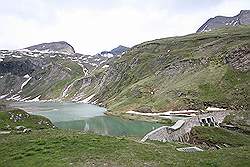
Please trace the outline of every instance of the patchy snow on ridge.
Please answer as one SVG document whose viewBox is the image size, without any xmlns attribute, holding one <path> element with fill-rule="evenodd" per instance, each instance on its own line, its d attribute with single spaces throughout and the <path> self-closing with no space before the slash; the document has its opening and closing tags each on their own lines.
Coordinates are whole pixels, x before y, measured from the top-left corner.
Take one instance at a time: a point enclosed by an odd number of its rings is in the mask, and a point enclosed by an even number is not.
<svg viewBox="0 0 250 167">
<path fill-rule="evenodd" d="M 36 102 L 41 101 L 38 99 L 42 96 L 40 95 L 36 97 L 33 99 L 25 101 L 27 102 Z"/>
<path fill-rule="evenodd" d="M 88 74 L 88 69 L 84 67 L 86 66 L 82 65 L 84 64 L 78 63 L 79 66 L 81 66 L 83 73 L 84 71 L 84 76 L 87 76 Z"/>
<path fill-rule="evenodd" d="M 67 86 L 64 90 L 62 94 L 62 97 L 66 97 L 69 95 L 67 93 L 69 90 L 74 84 L 75 83 L 80 80 L 84 78 L 82 77 L 80 78 L 75 80 Z"/>
<path fill-rule="evenodd" d="M 101 68 L 108 68 L 109 66 L 110 65 L 105 65 Z"/>
<path fill-rule="evenodd" d="M 27 75 L 23 76 L 23 78 L 28 78 L 26 79 L 30 78 L 29 74 L 25 74 Z"/>
<path fill-rule="evenodd" d="M 7 100 L 13 100 L 17 101 L 21 99 L 20 95 L 16 94 L 6 99 Z"/>
<path fill-rule="evenodd" d="M 114 55 L 110 53 L 105 53 L 107 54 L 99 54 L 103 57 L 112 58 Z"/>
<path fill-rule="evenodd" d="M 24 75 L 27 77 L 28 77 L 26 81 L 24 81 L 24 82 L 21 86 L 21 91 L 26 84 L 27 86 L 27 83 L 31 80 L 32 76 L 31 78 L 28 74 L 28 76 Z"/>
<path fill-rule="evenodd" d="M 3 99 L 9 95 L 10 94 L 4 94 L 6 95 L 2 95 L 1 94 L 0 99 Z"/>
<path fill-rule="evenodd" d="M 12 57 L 17 58 L 22 58 L 22 56 L 12 55 Z"/>
<path fill-rule="evenodd" d="M 64 90 L 62 94 L 62 97 L 67 97 L 68 94 L 67 93 L 71 87 L 72 87 L 75 82 L 74 80 L 72 83 L 67 86 Z"/>
<path fill-rule="evenodd" d="M 128 111 L 125 113 L 130 114 L 140 115 L 147 116 L 168 116 L 182 114 L 188 114 L 192 115 L 193 113 L 197 113 L 200 111 L 196 110 L 183 110 L 179 111 L 170 111 L 158 113 L 145 113 L 134 111 Z"/>
<path fill-rule="evenodd" d="M 91 95 L 83 100 L 82 101 L 78 101 L 78 103 L 89 103 L 89 101 L 96 95 L 94 94 Z"/>
</svg>

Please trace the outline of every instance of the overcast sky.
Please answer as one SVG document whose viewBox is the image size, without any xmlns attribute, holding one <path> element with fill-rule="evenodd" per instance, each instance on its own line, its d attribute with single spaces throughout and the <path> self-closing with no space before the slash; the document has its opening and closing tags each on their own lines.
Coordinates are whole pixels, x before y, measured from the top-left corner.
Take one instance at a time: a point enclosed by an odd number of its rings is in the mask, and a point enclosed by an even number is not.
<svg viewBox="0 0 250 167">
<path fill-rule="evenodd" d="M 183 35 L 195 32 L 206 20 L 217 15 L 233 16 L 239 13 L 241 9 L 250 9 L 250 0 L 1 0 L 0 13 L 0 49 L 17 49 L 44 42 L 61 41 L 66 41 L 74 47 L 77 52 L 88 54 L 94 54 L 103 50 L 109 50 L 121 44 L 130 47 L 136 44 L 149 40 L 166 37 L 179 35 Z"/>
</svg>

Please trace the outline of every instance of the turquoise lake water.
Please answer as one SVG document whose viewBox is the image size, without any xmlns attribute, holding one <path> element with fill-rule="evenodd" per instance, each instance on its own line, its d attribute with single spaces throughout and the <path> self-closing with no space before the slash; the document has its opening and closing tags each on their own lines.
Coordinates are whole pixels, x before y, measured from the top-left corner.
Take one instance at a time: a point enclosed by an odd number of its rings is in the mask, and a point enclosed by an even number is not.
<svg viewBox="0 0 250 167">
<path fill-rule="evenodd" d="M 58 128 L 65 129 L 69 129 L 86 131 L 95 133 L 103 135 L 120 136 L 133 136 L 142 137 L 147 133 L 163 125 L 160 124 L 141 121 L 128 120 L 122 119 L 117 117 L 107 116 L 103 113 L 107 110 L 106 109 L 95 105 L 79 103 L 75 103 L 65 102 L 61 103 L 57 102 L 20 102 L 12 104 L 12 106 L 20 108 L 32 114 L 45 116 L 51 120 Z"/>
</svg>

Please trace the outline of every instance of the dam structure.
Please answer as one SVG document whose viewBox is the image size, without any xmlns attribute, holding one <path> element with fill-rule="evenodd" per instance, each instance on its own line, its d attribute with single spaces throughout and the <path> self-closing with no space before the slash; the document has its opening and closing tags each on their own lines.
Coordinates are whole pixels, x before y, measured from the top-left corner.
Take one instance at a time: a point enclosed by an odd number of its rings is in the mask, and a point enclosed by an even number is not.
<svg viewBox="0 0 250 167">
<path fill-rule="evenodd" d="M 145 142 L 147 140 L 153 140 L 165 142 L 177 141 L 180 142 L 187 142 L 189 139 L 191 129 L 195 126 L 213 126 L 218 127 L 220 123 L 222 123 L 225 117 L 230 114 L 230 111 L 221 111 L 219 112 L 210 112 L 205 114 L 201 114 L 188 119 L 183 120 L 179 120 L 172 126 L 163 126 L 156 129 L 152 131 L 145 135 L 141 141 L 141 142 Z"/>
</svg>

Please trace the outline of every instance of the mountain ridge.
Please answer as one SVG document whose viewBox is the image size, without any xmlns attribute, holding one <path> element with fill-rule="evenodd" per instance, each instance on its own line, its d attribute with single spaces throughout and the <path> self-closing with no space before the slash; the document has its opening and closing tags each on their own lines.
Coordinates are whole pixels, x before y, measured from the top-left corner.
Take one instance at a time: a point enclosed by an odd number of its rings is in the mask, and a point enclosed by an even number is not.
<svg viewBox="0 0 250 167">
<path fill-rule="evenodd" d="M 115 60 L 104 75 L 100 82 L 101 86 L 92 101 L 97 101 L 97 104 L 101 103 L 111 111 L 110 114 L 119 115 L 126 115 L 126 111 L 135 110 L 157 112 L 191 109 L 203 109 L 210 106 L 215 106 L 220 108 L 237 109 L 250 109 L 247 101 L 249 76 L 249 62 L 250 35 L 249 26 L 239 26 L 241 27 L 224 28 L 205 33 L 192 34 L 180 37 L 176 37 L 164 38 L 145 42 L 135 46 L 120 58 Z"/>
<path fill-rule="evenodd" d="M 58 52 L 62 53 L 73 54 L 75 53 L 75 49 L 68 43 L 64 41 L 59 41 L 57 42 L 53 42 L 43 43 L 31 46 L 25 48 L 23 49 L 27 49 L 31 51 L 37 51 L 54 52 Z"/>
<path fill-rule="evenodd" d="M 250 10 L 241 10 L 239 14 L 236 15 L 231 17 L 223 16 L 216 16 L 207 20 L 196 32 L 203 32 L 210 31 L 215 29 L 220 28 L 227 26 L 228 27 L 244 25 L 249 25 L 250 23 Z"/>
<path fill-rule="evenodd" d="M 223 107 L 233 109 L 249 109 L 245 95 L 249 94 L 248 93 L 247 85 L 249 73 L 248 57 L 250 48 L 249 41 L 250 34 L 249 30 L 249 26 L 230 27 L 228 27 L 205 33 L 192 34 L 180 37 L 176 37 L 164 38 L 145 42 L 137 45 L 128 50 L 121 56 L 116 56 L 109 58 L 98 55 L 84 55 L 76 53 L 70 55 L 56 52 L 18 51 L 8 51 L 4 50 L 0 51 L 0 69 L 4 67 L 8 68 L 0 71 L 0 82 L 1 86 L 0 93 L 1 98 L 12 100 L 48 100 L 89 102 L 100 105 L 105 106 L 114 114 L 120 115 L 125 113 L 129 110 L 142 110 L 146 109 L 153 112 L 187 109 L 201 109 L 210 106 Z M 13 64 L 13 66 L 8 67 L 8 64 Z"/>
</svg>

